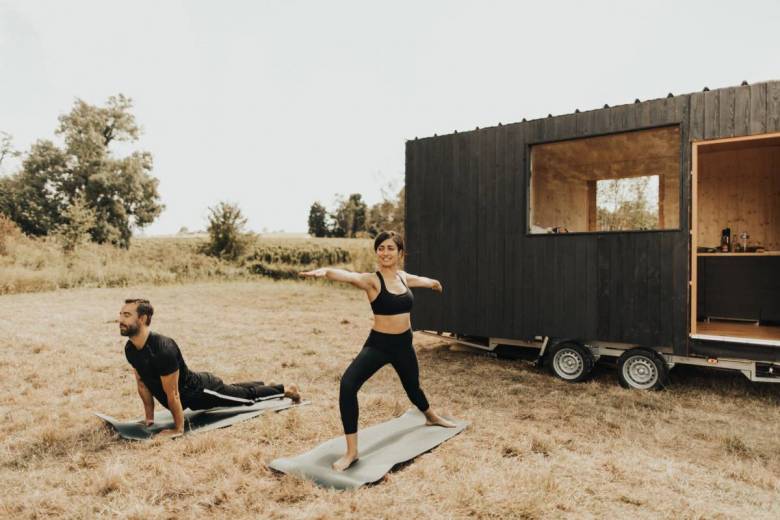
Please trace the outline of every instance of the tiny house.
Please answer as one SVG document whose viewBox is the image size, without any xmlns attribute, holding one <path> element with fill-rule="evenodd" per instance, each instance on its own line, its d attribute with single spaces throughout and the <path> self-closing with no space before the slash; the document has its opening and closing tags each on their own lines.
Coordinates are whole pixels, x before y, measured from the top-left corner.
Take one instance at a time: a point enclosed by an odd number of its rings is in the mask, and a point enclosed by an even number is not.
<svg viewBox="0 0 780 520">
<path fill-rule="evenodd" d="M 680 363 L 738 370 L 754 381 L 780 381 L 780 81 L 768 81 L 627 104 L 406 141 L 406 264 L 409 271 L 441 279 L 445 294 L 419 293 L 413 327 L 490 351 L 505 346 L 529 349 L 558 376 L 569 381 L 583 380 L 600 357 L 616 358 L 620 383 L 631 388 L 660 388 L 671 368 Z"/>
</svg>

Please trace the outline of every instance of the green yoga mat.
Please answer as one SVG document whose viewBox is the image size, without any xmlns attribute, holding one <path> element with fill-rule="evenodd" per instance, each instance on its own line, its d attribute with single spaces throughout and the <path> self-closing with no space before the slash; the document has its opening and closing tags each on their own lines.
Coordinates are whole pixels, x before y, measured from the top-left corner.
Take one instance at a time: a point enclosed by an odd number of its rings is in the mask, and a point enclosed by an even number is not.
<svg viewBox="0 0 780 520">
<path fill-rule="evenodd" d="M 292 458 L 280 458 L 272 461 L 269 467 L 277 471 L 309 479 L 322 486 L 339 489 L 353 489 L 368 483 L 377 482 L 395 466 L 412 459 L 430 450 L 464 430 L 468 424 L 464 421 L 446 417 L 457 425 L 454 429 L 435 426 L 425 426 L 425 416 L 417 409 L 410 409 L 401 416 L 392 420 L 369 427 L 358 432 L 359 459 L 344 472 L 337 472 L 331 468 L 332 463 L 342 456 L 347 446 L 343 436 L 328 441 L 307 452 Z"/>
<path fill-rule="evenodd" d="M 298 405 L 309 404 L 305 401 L 295 404 L 288 398 L 275 398 L 260 401 L 252 405 L 244 406 L 217 408 L 197 411 L 185 410 L 184 414 L 185 424 L 185 434 L 208 431 L 233 425 L 253 418 L 270 411 L 280 411 Z M 174 421 L 170 411 L 164 410 L 155 413 L 155 420 L 153 425 L 149 427 L 137 421 L 124 422 L 104 414 L 96 413 L 94 414 L 111 427 L 123 438 L 130 440 L 148 440 L 162 430 L 174 427 Z"/>
</svg>

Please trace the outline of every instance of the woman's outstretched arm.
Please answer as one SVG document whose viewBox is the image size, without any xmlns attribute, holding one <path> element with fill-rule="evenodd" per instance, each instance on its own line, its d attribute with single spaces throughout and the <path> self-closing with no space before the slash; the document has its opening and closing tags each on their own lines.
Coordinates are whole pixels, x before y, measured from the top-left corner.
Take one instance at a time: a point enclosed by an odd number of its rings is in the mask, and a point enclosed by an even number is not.
<svg viewBox="0 0 780 520">
<path fill-rule="evenodd" d="M 333 281 L 348 283 L 356 287 L 367 291 L 373 287 L 372 279 L 374 275 L 370 273 L 358 273 L 349 271 L 342 269 L 324 267 L 309 271 L 301 272 L 298 274 L 302 277 L 323 278 Z"/>
<path fill-rule="evenodd" d="M 413 288 L 426 288 L 431 289 L 437 292 L 443 292 L 443 286 L 438 280 L 426 277 L 414 275 L 403 272 L 408 287 Z"/>
</svg>

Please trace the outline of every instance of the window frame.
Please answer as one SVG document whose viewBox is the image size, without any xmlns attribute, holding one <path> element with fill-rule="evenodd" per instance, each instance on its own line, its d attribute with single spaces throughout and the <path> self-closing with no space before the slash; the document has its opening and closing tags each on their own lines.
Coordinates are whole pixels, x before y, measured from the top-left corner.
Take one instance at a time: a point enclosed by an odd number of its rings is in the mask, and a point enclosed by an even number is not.
<svg viewBox="0 0 780 520">
<path fill-rule="evenodd" d="M 685 140 L 684 127 L 682 122 L 639 127 L 626 130 L 594 133 L 559 139 L 549 139 L 529 140 L 524 143 L 526 160 L 524 165 L 525 181 L 525 237 L 551 237 L 593 235 L 611 235 L 625 233 L 675 233 L 683 230 L 683 211 L 688 209 L 688 201 L 684 198 L 685 188 L 684 184 L 685 160 Z M 618 230 L 586 231 L 573 231 L 566 233 L 531 233 L 531 202 L 532 198 L 531 185 L 532 150 L 534 146 L 580 140 L 590 138 L 611 136 L 643 131 L 677 127 L 679 134 L 679 138 L 678 207 L 678 226 L 674 228 L 669 228 L 645 230 Z"/>
</svg>

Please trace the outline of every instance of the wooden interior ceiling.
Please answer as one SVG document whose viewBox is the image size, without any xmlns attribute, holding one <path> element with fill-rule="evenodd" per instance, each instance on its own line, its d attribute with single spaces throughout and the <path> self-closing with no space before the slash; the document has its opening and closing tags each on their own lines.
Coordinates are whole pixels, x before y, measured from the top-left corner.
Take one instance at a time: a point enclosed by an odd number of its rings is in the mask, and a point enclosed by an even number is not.
<svg viewBox="0 0 780 520">
<path fill-rule="evenodd" d="M 743 139 L 712 144 L 702 143 L 699 147 L 699 154 L 709 154 L 728 151 L 750 150 L 768 147 L 780 147 L 780 136 L 774 137 L 754 139 Z"/>
<path fill-rule="evenodd" d="M 533 147 L 533 173 L 542 174 L 556 172 L 565 174 L 569 179 L 586 181 L 656 175 L 672 174 L 677 175 L 680 155 L 680 135 L 678 126 L 637 131 L 537 145 Z"/>
</svg>

